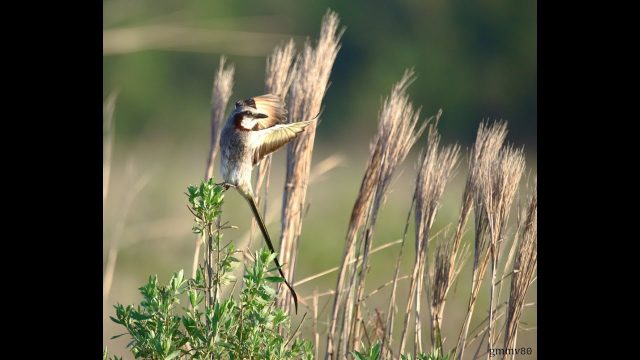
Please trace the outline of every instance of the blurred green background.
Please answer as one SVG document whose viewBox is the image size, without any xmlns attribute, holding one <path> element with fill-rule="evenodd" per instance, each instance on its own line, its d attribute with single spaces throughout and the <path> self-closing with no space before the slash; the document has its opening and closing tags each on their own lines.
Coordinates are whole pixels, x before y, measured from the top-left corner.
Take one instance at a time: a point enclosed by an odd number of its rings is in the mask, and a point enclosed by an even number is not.
<svg viewBox="0 0 640 360">
<path fill-rule="evenodd" d="M 115 135 L 108 196 L 104 206 L 104 261 L 111 243 L 117 240 L 119 249 L 112 288 L 103 308 L 103 337 L 111 352 L 130 358 L 124 348 L 127 339 L 108 340 L 121 331 L 108 320 L 114 303 L 136 303 L 140 300 L 137 290 L 150 274 L 157 273 L 164 283 L 171 272 L 183 268 L 190 274 L 194 243 L 184 190 L 189 183 L 197 183 L 203 175 L 209 143 L 211 85 L 221 54 L 236 68 L 232 101 L 263 93 L 265 60 L 275 46 L 293 37 L 299 50 L 306 38 L 317 39 L 321 18 L 329 7 L 338 13 L 346 29 L 324 101 L 324 110 L 315 143 L 314 166 L 330 157 L 336 166 L 310 184 L 308 198 L 311 205 L 303 227 L 296 278 L 300 279 L 340 264 L 348 219 L 366 163 L 369 141 L 375 132 L 382 96 L 387 96 L 406 68 L 414 68 L 419 78 L 409 87 L 410 98 L 426 118 L 441 108 L 445 111 L 439 127 L 445 143 L 459 142 L 465 151 L 455 179 L 446 190 L 434 231 L 457 220 L 466 166 L 466 151 L 482 119 L 505 119 L 510 123 L 508 141 L 526 149 L 529 181 L 536 172 L 537 73 L 536 54 L 536 2 L 484 1 L 312 1 L 220 1 L 120 0 L 103 2 L 103 95 L 118 91 L 115 113 Z M 417 154 L 426 141 L 422 138 L 401 168 L 401 172 L 392 185 L 378 221 L 374 247 L 400 238 L 410 202 Z M 469 271 L 463 271 L 458 286 L 452 290 L 445 314 L 445 347 L 453 346 L 463 316 L 468 294 Z M 284 151 L 275 154 L 267 219 L 272 237 L 279 237 L 279 219 L 285 159 Z M 371 291 L 392 278 L 393 267 L 399 248 L 395 246 L 373 255 L 367 284 Z M 240 197 L 230 192 L 224 216 L 240 228 L 225 238 L 242 240 L 249 227 L 250 212 Z M 299 287 L 302 297 L 334 288 L 335 272 Z M 535 307 L 525 311 L 524 320 L 533 330 L 520 332 L 517 345 L 535 347 Z M 367 305 L 386 311 L 389 291 L 380 291 Z M 409 273 L 413 262 L 413 236 L 411 232 L 401 274 Z M 133 199 L 132 189 L 142 177 L 149 181 Z M 261 245 L 262 238 L 254 237 L 252 246 Z M 528 297 L 535 302 L 535 283 Z M 485 314 L 474 316 L 473 327 Z M 406 283 L 399 290 L 406 295 Z M 484 297 L 477 309 L 484 309 Z"/>
</svg>

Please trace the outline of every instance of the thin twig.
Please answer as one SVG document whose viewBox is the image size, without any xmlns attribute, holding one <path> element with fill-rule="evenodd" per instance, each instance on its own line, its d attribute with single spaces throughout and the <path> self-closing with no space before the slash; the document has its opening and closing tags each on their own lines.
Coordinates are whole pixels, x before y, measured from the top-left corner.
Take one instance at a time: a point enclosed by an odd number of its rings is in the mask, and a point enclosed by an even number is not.
<svg viewBox="0 0 640 360">
<path fill-rule="evenodd" d="M 211 120 L 210 147 L 205 170 L 205 180 L 209 179 L 213 176 L 215 159 L 219 149 L 219 139 L 222 126 L 228 101 L 232 93 L 234 73 L 234 68 L 232 64 L 225 69 L 226 57 L 221 56 L 219 66 L 213 81 L 211 104 Z M 203 235 L 196 236 L 194 254 L 192 264 L 192 277 L 195 277 L 198 265 L 200 254 L 200 250 L 204 240 Z"/>
<path fill-rule="evenodd" d="M 312 275 L 301 280 L 296 282 L 296 286 L 299 286 L 307 282 L 314 280 L 318 278 L 329 274 L 338 270 L 338 267 L 334 267 L 316 274 Z M 370 254 L 373 254 L 377 252 L 385 249 L 402 242 L 402 238 L 388 243 L 384 244 L 377 247 L 371 250 Z M 357 257 L 359 258 L 353 260 L 348 264 L 352 264 L 356 262 L 359 263 L 362 259 L 362 257 Z"/>
</svg>

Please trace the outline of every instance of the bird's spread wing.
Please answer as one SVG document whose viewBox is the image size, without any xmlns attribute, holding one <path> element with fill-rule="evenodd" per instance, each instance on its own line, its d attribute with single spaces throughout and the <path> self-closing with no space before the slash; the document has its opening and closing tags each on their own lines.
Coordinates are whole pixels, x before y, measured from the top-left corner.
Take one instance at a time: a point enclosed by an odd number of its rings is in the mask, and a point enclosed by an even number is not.
<svg viewBox="0 0 640 360">
<path fill-rule="evenodd" d="M 264 94 L 266 95 L 256 96 L 251 99 L 255 104 L 257 111 L 267 116 L 266 118 L 258 119 L 257 126 L 253 129 L 258 130 L 266 129 L 284 122 L 286 118 L 287 112 L 285 105 L 281 98 L 279 96 L 272 94 Z"/>
<path fill-rule="evenodd" d="M 283 146 L 293 139 L 315 120 L 310 120 L 308 121 L 304 121 L 287 124 L 282 124 L 276 125 L 267 129 L 256 131 L 259 136 L 256 139 L 258 143 L 254 152 L 253 163 L 255 165 L 267 155 Z"/>
</svg>

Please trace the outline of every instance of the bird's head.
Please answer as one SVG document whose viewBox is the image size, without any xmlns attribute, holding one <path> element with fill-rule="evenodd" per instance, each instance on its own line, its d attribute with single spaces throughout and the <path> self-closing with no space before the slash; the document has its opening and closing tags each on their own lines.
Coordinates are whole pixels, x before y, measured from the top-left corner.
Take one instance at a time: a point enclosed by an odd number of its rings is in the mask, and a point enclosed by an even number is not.
<svg viewBox="0 0 640 360">
<path fill-rule="evenodd" d="M 254 106 L 250 106 L 250 103 L 247 103 L 248 100 L 241 100 L 236 102 L 236 107 L 233 113 L 234 121 L 236 128 L 242 130 L 253 130 L 256 126 L 260 119 L 268 118 L 268 115 L 258 112 Z"/>
</svg>

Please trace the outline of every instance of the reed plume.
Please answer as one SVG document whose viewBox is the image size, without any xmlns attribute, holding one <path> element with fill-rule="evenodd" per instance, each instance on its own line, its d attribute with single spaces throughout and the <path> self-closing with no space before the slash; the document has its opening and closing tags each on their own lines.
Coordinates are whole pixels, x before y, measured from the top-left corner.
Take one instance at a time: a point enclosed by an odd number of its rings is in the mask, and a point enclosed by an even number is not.
<svg viewBox="0 0 640 360">
<path fill-rule="evenodd" d="M 323 18 L 320 35 L 315 48 L 307 41 L 296 61 L 289 92 L 288 121 L 294 122 L 312 119 L 320 113 L 322 103 L 328 84 L 330 74 L 340 46 L 340 39 L 345 29 L 339 29 L 339 19 L 336 13 L 329 10 Z M 306 196 L 317 121 L 309 125 L 301 135 L 287 145 L 287 164 L 282 206 L 281 227 L 280 263 L 287 265 L 284 269 L 285 275 L 290 283 L 294 283 L 293 275 L 296 263 L 297 247 L 302 228 L 302 219 L 306 203 Z M 278 305 L 288 312 L 290 308 L 290 294 L 286 292 L 279 292 Z"/>
<path fill-rule="evenodd" d="M 215 158 L 219 149 L 219 142 L 220 134 L 225 118 L 226 108 L 233 89 L 234 81 L 234 66 L 232 65 L 225 68 L 226 59 L 223 55 L 220 59 L 219 68 L 214 78 L 211 102 L 211 138 L 210 149 L 205 174 L 205 180 L 210 179 L 213 175 L 213 170 Z"/>
<path fill-rule="evenodd" d="M 400 343 L 400 353 L 403 353 L 406 342 L 409 322 L 411 312 L 415 310 L 414 327 L 414 348 L 415 354 L 423 353 L 422 336 L 421 309 L 423 284 L 428 255 L 428 244 L 430 231 L 436 216 L 445 187 L 448 182 L 457 163 L 459 155 L 459 146 L 455 145 L 440 148 L 440 136 L 437 131 L 437 125 L 443 112 L 439 111 L 434 122 L 429 127 L 426 149 L 421 158 L 416 178 L 414 194 L 415 198 L 415 237 L 416 257 L 413 270 L 409 296 L 405 310 L 404 325 Z"/>
<path fill-rule="evenodd" d="M 501 247 L 507 226 L 512 203 L 517 192 L 519 183 L 525 168 L 525 162 L 522 150 L 506 147 L 501 150 L 497 157 L 481 175 L 479 185 L 479 195 L 484 218 L 488 224 L 489 248 L 491 263 L 490 304 L 488 330 L 488 347 L 493 349 L 495 341 L 495 330 L 496 284 L 498 264 Z"/>
<path fill-rule="evenodd" d="M 356 348 L 359 344 L 362 320 L 362 305 L 368 257 L 371 251 L 373 230 L 376 222 L 378 211 L 383 203 L 386 191 L 399 164 L 403 162 L 411 148 L 425 129 L 426 124 L 418 127 L 419 111 L 410 103 L 406 90 L 414 79 L 413 71 L 406 71 L 401 80 L 393 86 L 390 97 L 385 99 L 378 117 L 379 121 L 378 130 L 370 146 L 370 156 L 357 198 L 353 208 L 347 232 L 345 248 L 336 286 L 332 315 L 330 321 L 326 357 L 334 359 L 342 359 L 346 354 L 348 346 Z M 358 254 L 362 254 L 363 259 L 359 269 L 353 259 L 358 258 Z M 362 234 L 358 240 L 358 233 Z"/>
<path fill-rule="evenodd" d="M 265 93 L 271 93 L 277 95 L 284 101 L 292 81 L 294 72 L 293 61 L 295 53 L 295 45 L 292 39 L 285 44 L 276 47 L 271 55 L 266 61 L 265 89 Z M 267 200 L 269 189 L 269 178 L 271 166 L 272 154 L 268 154 L 257 166 L 257 174 L 254 188 L 256 204 L 258 208 L 262 205 L 262 209 L 263 217 L 267 212 Z M 252 222 L 251 232 L 253 233 L 257 224 L 254 219 Z M 260 193 L 264 185 L 264 191 L 262 196 Z"/>
<path fill-rule="evenodd" d="M 467 182 L 465 188 L 462 215 L 468 216 L 465 212 L 465 206 L 469 212 L 474 207 L 475 217 L 475 224 L 474 249 L 471 292 L 465 317 L 458 339 L 456 350 L 456 359 L 461 360 L 465 349 L 469 327 L 482 281 L 485 274 L 489 258 L 488 247 L 489 241 L 487 237 L 488 226 L 481 202 L 478 195 L 482 172 L 489 168 L 491 164 L 498 155 L 506 137 L 507 131 L 505 122 L 494 122 L 491 126 L 482 122 L 479 127 L 474 144 L 470 152 Z M 453 246 L 456 246 L 456 241 L 463 231 L 460 226 L 463 219 L 461 215 L 456 232 Z"/>
<path fill-rule="evenodd" d="M 447 295 L 452 285 L 462 268 L 464 260 L 467 256 L 467 247 L 456 249 L 453 239 L 449 241 L 443 240 L 436 249 L 434 259 L 431 263 L 429 271 L 430 309 L 430 333 L 433 350 L 440 354 L 444 354 L 442 334 L 442 324 Z M 443 239 L 449 237 L 445 235 Z"/>
<path fill-rule="evenodd" d="M 508 302 L 505 331 L 504 348 L 515 348 L 517 339 L 518 323 L 523 311 L 525 298 L 527 291 L 534 279 L 537 266 L 537 192 L 534 186 L 527 209 L 526 217 L 524 217 L 524 223 L 522 227 L 522 231 L 518 233 L 518 253 L 513 268 L 511 282 L 511 288 Z"/>
</svg>

